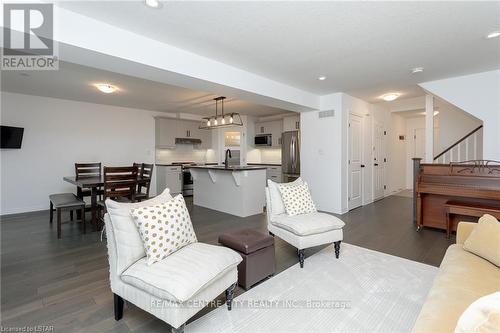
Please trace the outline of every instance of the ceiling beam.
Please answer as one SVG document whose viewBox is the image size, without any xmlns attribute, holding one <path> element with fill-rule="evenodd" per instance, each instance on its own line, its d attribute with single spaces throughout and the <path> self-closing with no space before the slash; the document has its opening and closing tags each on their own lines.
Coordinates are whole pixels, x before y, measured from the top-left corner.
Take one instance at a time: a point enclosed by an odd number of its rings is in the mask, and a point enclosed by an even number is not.
<svg viewBox="0 0 500 333">
<path fill-rule="evenodd" d="M 64 9 L 54 4 L 54 39 L 58 46 L 61 60 L 150 80 L 192 89 L 210 92 L 216 94 L 222 94 L 251 102 L 294 111 L 305 111 L 319 108 L 319 96 L 296 88 L 199 55 L 117 27 L 95 19 Z"/>
</svg>

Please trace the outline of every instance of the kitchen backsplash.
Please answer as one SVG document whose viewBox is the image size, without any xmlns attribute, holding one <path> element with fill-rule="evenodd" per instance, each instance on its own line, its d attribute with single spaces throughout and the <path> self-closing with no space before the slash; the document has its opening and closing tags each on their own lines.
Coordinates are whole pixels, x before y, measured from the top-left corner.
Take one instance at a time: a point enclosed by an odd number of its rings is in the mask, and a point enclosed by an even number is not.
<svg viewBox="0 0 500 333">
<path fill-rule="evenodd" d="M 156 163 L 166 163 L 164 164 L 175 162 L 188 162 L 205 163 L 216 162 L 215 150 L 209 149 L 195 149 L 190 145 L 177 145 L 175 149 L 156 149 Z"/>
<path fill-rule="evenodd" d="M 252 149 L 247 152 L 247 163 L 260 163 L 281 164 L 281 149 L 267 148 L 260 149 L 256 148 L 257 149 Z"/>
<path fill-rule="evenodd" d="M 177 145 L 175 149 L 156 149 L 156 163 L 160 164 L 164 163 L 165 164 L 175 162 L 185 162 L 208 163 L 218 162 L 215 150 L 209 149 L 195 149 L 190 145 Z M 247 163 L 260 163 L 281 164 L 281 149 L 268 148 L 262 149 L 256 148 L 258 149 L 252 149 L 247 152 Z"/>
</svg>

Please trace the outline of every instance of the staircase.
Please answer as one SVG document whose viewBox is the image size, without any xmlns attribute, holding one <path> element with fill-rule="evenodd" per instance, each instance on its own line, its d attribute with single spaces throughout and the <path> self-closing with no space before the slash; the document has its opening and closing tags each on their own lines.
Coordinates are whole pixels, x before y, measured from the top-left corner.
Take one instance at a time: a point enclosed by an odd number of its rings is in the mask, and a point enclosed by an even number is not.
<svg viewBox="0 0 500 333">
<path fill-rule="evenodd" d="M 460 162 L 474 160 L 481 160 L 483 157 L 483 153 L 482 149 L 483 145 L 483 125 L 477 126 L 477 128 L 470 132 L 445 150 L 434 157 L 434 163 L 443 164 L 447 164 L 451 162 Z"/>
</svg>

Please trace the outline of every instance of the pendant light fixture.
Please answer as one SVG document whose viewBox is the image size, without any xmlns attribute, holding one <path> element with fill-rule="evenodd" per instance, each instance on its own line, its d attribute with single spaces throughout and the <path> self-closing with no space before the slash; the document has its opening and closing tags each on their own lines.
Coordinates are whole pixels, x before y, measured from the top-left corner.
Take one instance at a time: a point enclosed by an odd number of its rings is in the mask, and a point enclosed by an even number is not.
<svg viewBox="0 0 500 333">
<path fill-rule="evenodd" d="M 199 129 L 212 129 L 224 127 L 243 126 L 242 120 L 239 113 L 234 113 L 224 114 L 224 101 L 227 97 L 221 96 L 214 98 L 215 104 L 215 117 L 205 117 L 199 127 Z M 221 114 L 219 116 L 219 103 L 220 105 Z"/>
</svg>

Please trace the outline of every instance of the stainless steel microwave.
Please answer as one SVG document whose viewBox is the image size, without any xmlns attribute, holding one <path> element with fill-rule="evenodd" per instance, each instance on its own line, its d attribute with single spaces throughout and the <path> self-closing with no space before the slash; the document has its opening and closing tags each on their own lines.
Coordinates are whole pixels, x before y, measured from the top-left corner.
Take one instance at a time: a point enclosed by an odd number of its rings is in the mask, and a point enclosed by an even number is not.
<svg viewBox="0 0 500 333">
<path fill-rule="evenodd" d="M 256 135 L 254 139 L 254 144 L 257 146 L 272 146 L 272 135 L 270 134 L 259 134 L 261 135 Z"/>
</svg>

